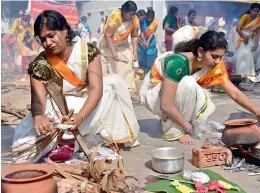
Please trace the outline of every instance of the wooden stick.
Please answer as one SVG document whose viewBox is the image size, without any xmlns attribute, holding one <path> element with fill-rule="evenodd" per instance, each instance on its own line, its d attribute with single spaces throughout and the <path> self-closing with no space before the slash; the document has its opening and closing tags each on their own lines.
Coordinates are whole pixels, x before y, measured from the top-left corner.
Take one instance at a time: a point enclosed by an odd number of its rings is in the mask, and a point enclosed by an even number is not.
<svg viewBox="0 0 260 193">
<path fill-rule="evenodd" d="M 90 152 L 86 144 L 82 138 L 82 137 L 78 130 L 76 130 L 72 131 L 72 132 L 75 138 L 78 142 L 84 153 L 87 158 L 89 163 L 90 163 Z"/>
</svg>

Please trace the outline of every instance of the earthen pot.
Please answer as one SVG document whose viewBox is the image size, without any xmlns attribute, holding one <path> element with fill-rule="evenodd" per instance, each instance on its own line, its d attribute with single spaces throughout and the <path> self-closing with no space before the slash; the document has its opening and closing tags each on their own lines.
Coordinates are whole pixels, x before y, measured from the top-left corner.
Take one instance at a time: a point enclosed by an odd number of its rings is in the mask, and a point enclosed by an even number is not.
<svg viewBox="0 0 260 193">
<path fill-rule="evenodd" d="M 239 144 L 254 144 L 260 142 L 260 129 L 257 125 L 257 123 L 258 121 L 254 119 L 237 119 L 233 120 L 229 120 L 223 123 L 227 126 L 226 127 L 223 132 L 222 137 L 222 141 L 225 145 L 230 146 L 236 145 Z"/>
<path fill-rule="evenodd" d="M 47 164 L 26 164 L 22 165 L 17 165 L 2 169 L 1 176 L 1 187 L 2 185 L 1 191 L 4 193 L 39 193 L 56 193 L 57 191 L 57 186 L 52 176 L 54 169 L 50 166 Z"/>
</svg>

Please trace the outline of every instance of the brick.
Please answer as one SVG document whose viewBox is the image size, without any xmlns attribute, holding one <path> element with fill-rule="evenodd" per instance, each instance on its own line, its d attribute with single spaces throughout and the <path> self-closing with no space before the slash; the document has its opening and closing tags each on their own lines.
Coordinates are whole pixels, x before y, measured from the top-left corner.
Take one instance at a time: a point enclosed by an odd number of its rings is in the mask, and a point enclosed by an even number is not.
<svg viewBox="0 0 260 193">
<path fill-rule="evenodd" d="M 200 168 L 205 168 L 210 167 L 223 165 L 229 163 L 231 163 L 232 159 L 232 152 L 227 148 L 223 146 L 218 146 L 206 145 L 199 148 L 193 148 L 192 151 L 192 164 L 197 167 Z"/>
</svg>

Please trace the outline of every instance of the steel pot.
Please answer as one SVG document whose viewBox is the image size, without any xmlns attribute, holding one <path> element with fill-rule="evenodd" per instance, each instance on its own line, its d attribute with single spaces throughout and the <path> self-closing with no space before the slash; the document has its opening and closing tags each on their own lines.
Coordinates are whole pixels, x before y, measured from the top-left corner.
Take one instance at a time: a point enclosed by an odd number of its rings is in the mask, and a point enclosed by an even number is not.
<svg viewBox="0 0 260 193">
<path fill-rule="evenodd" d="M 184 161 L 185 153 L 181 149 L 172 147 L 163 147 L 154 150 L 151 152 L 152 162 L 152 166 L 154 170 L 160 173 L 177 173 L 182 171 L 184 167 Z"/>
</svg>

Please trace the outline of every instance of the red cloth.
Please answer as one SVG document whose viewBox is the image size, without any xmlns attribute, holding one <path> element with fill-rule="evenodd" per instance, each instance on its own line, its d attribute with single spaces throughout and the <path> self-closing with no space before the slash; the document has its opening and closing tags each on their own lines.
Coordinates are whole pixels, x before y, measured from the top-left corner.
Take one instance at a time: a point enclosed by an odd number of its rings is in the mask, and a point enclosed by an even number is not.
<svg viewBox="0 0 260 193">
<path fill-rule="evenodd" d="M 22 72 L 27 73 L 27 69 L 29 64 L 32 60 L 33 57 L 31 56 L 22 56 L 21 67 L 22 68 Z"/>
<path fill-rule="evenodd" d="M 170 40 L 165 39 L 165 44 L 167 53 L 168 51 L 172 51 L 172 46 L 173 42 L 174 41 Z"/>
<path fill-rule="evenodd" d="M 53 161 L 65 161 L 71 158 L 72 158 L 74 150 L 74 144 L 69 144 L 71 145 L 65 145 L 58 148 L 50 152 L 51 153 L 47 156 Z"/>
</svg>

